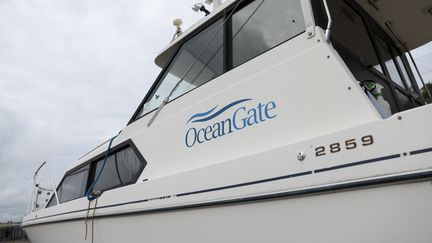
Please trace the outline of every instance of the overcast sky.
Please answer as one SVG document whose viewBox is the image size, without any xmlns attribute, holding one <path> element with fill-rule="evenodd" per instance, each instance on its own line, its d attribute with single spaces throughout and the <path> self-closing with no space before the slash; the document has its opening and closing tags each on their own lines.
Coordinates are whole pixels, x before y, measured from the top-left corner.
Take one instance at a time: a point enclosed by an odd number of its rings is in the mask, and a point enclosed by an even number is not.
<svg viewBox="0 0 432 243">
<path fill-rule="evenodd" d="M 154 63 L 155 55 L 169 43 L 175 30 L 171 21 L 176 17 L 182 17 L 185 29 L 201 18 L 202 14 L 195 13 L 190 8 L 197 0 L 170 1 L 166 0 L 151 1 L 145 0 L 94 0 L 90 1 L 72 0 L 0 0 L 0 215 L 0 221 L 11 220 L 20 220 L 26 208 L 31 191 L 31 181 L 34 170 L 45 160 L 49 162 L 58 181 L 67 167 L 88 151 L 115 134 L 124 127 L 160 70 Z"/>
<path fill-rule="evenodd" d="M 189 7 L 198 0 L 171 1 L 167 0 L 150 1 L 146 0 L 94 0 L 90 1 L 72 0 L 0 0 L 0 216 L 0 221 L 13 220 L 20 220 L 25 212 L 31 192 L 31 182 L 34 171 L 45 160 L 49 162 L 57 181 L 61 178 L 66 168 L 89 150 L 114 135 L 124 127 L 160 70 L 154 64 L 154 59 L 158 52 L 168 44 L 175 30 L 171 21 L 176 17 L 183 17 L 185 29 L 203 16 L 194 12 Z M 428 45 L 427 51 L 417 51 L 415 56 L 421 56 L 421 68 L 428 74 L 428 80 L 432 80 L 432 66 L 426 64 L 431 63 L 432 45 Z"/>
</svg>

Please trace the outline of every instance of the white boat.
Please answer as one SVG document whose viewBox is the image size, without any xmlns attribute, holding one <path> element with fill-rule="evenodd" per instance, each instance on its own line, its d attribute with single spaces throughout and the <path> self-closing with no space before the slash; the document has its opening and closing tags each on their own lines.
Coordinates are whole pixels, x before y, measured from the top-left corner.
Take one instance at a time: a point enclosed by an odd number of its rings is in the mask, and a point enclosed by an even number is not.
<svg viewBox="0 0 432 243">
<path fill-rule="evenodd" d="M 115 137 L 87 154 L 70 167 L 45 206 L 33 202 L 21 225 L 33 243 L 128 242 L 207 242 L 424 242 L 432 242 L 432 131 L 429 126 L 432 119 L 431 97 L 409 52 L 431 41 L 432 4 L 426 0 L 399 1 L 379 0 L 227 0 L 187 31 L 177 30 L 175 38 L 154 62 L 163 70 L 126 127 Z"/>
</svg>

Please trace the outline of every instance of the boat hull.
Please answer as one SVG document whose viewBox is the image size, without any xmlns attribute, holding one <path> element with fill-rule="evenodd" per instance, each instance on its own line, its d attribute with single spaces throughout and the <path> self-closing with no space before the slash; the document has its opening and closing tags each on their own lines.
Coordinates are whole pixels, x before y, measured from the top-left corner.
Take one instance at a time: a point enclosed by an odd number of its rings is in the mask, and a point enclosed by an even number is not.
<svg viewBox="0 0 432 243">
<path fill-rule="evenodd" d="M 301 196 L 229 204 L 220 206 L 204 206 L 191 209 L 176 209 L 156 212 L 131 214 L 120 216 L 95 218 L 94 223 L 94 242 L 112 243 L 117 242 L 207 242 L 270 242 L 297 242 L 430 242 L 432 235 L 430 228 L 432 221 L 432 178 L 423 180 L 361 188 Z M 86 229 L 84 220 L 67 220 L 62 222 L 41 224 L 24 228 L 33 243 L 75 243 L 91 241 L 91 220 L 88 221 L 89 240 L 84 239 Z"/>
</svg>

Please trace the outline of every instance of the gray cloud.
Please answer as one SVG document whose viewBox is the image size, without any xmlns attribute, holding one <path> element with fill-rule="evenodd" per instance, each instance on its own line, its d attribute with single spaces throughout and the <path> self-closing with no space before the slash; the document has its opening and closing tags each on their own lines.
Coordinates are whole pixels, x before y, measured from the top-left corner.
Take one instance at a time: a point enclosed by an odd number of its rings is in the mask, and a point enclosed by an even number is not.
<svg viewBox="0 0 432 243">
<path fill-rule="evenodd" d="M 418 48 L 413 51 L 412 53 L 414 57 L 423 76 L 425 82 L 427 82 L 432 83 L 432 62 L 430 61 L 432 58 L 432 42 L 429 42 L 429 43 Z"/>
<path fill-rule="evenodd" d="M 196 22 L 201 16 L 191 11 L 190 6 L 196 1 L 151 1 L 129 0 L 120 1 L 110 0 L 80 1 L 56 0 L 1 0 L 0 5 L 0 183 L 0 221 L 19 220 L 24 215 L 31 192 L 31 181 L 34 170 L 44 161 L 49 161 L 56 179 L 59 180 L 67 167 L 83 154 L 115 134 L 124 127 L 160 70 L 153 61 L 158 52 L 167 45 L 174 31 L 172 24 L 173 17 L 183 17 L 186 27 Z M 49 182 L 45 175 L 44 182 Z"/>
</svg>

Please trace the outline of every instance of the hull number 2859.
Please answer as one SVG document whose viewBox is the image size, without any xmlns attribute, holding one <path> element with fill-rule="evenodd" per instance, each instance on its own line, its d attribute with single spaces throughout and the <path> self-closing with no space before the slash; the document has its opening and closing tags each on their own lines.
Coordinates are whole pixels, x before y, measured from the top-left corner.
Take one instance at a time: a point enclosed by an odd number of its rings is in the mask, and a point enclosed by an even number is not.
<svg viewBox="0 0 432 243">
<path fill-rule="evenodd" d="M 334 143 L 329 145 L 328 147 L 324 146 L 316 147 L 315 152 L 316 157 L 323 156 L 327 154 L 328 152 L 331 154 L 337 153 L 342 151 L 343 150 L 351 150 L 356 149 L 359 147 L 363 147 L 372 145 L 374 143 L 374 139 L 372 135 L 368 135 L 361 138 L 361 141 L 357 141 L 357 139 L 349 139 L 344 142 L 344 144 L 338 143 Z"/>
</svg>

